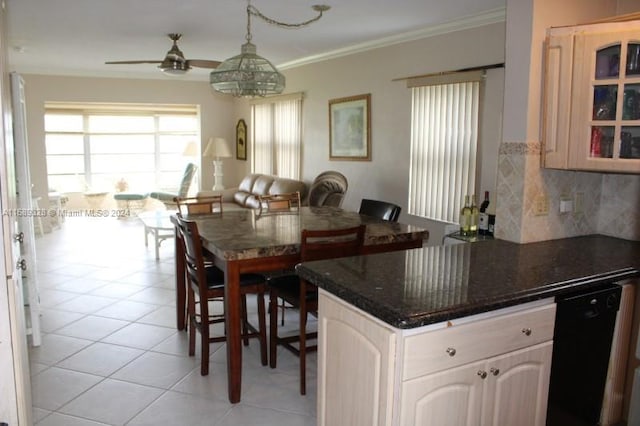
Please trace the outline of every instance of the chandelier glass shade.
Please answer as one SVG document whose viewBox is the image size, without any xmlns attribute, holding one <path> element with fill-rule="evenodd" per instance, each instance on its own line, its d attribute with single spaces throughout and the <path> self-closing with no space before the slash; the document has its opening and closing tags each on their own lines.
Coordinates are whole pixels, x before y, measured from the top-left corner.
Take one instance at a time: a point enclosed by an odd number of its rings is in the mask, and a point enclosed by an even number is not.
<svg viewBox="0 0 640 426">
<path fill-rule="evenodd" d="M 285 87 L 285 78 L 270 61 L 258 55 L 256 47 L 251 41 L 251 15 L 256 16 L 273 25 L 289 29 L 302 27 L 318 20 L 322 17 L 323 12 L 328 10 L 330 6 L 322 5 L 311 6 L 319 14 L 312 19 L 299 23 L 283 23 L 267 17 L 249 3 L 247 7 L 247 26 L 246 43 L 242 45 L 240 54 L 226 60 L 210 73 L 210 83 L 216 91 L 238 97 L 256 97 L 282 93 Z"/>
<path fill-rule="evenodd" d="M 285 87 L 285 77 L 273 66 L 271 62 L 256 54 L 256 46 L 249 41 L 241 46 L 241 54 L 228 59 L 218 66 L 215 70 L 210 73 L 210 83 L 216 91 L 239 97 L 255 97 L 282 93 Z"/>
</svg>

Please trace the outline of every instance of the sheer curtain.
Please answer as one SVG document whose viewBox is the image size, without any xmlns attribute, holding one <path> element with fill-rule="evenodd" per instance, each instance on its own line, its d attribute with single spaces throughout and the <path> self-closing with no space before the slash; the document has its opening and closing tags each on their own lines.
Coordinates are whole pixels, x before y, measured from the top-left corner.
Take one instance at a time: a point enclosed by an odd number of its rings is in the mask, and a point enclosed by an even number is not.
<svg viewBox="0 0 640 426">
<path fill-rule="evenodd" d="M 286 95 L 287 96 L 266 99 L 252 104 L 253 151 L 252 172 L 257 173 L 273 174 L 282 177 L 294 179 L 300 179 L 301 175 L 300 159 L 301 155 L 302 123 L 301 119 L 302 113 L 302 94 Z"/>
<path fill-rule="evenodd" d="M 412 89 L 412 120 L 409 198 L 408 202 L 409 214 L 450 222 L 458 222 L 460 209 L 463 205 L 465 195 L 475 194 L 476 162 L 478 139 L 479 102 L 482 73 L 463 73 L 450 76 L 439 76 L 435 79 L 423 78 L 408 82 Z"/>
</svg>

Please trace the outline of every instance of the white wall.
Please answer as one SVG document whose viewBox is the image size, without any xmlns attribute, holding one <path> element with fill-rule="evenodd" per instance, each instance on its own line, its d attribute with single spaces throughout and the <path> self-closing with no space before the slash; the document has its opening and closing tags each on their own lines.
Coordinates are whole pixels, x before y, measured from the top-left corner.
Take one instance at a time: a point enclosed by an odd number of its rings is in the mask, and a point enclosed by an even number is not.
<svg viewBox="0 0 640 426">
<path fill-rule="evenodd" d="M 443 230 L 442 225 L 406 216 L 409 172 L 411 93 L 404 81 L 392 81 L 398 78 L 503 62 L 505 37 L 504 22 L 382 48 L 285 70 L 288 93 L 303 91 L 305 95 L 303 103 L 303 179 L 310 181 L 324 170 L 338 170 L 347 177 L 350 186 L 342 207 L 357 211 L 362 198 L 380 199 L 396 203 L 402 207 L 401 221 L 427 226 L 431 233 L 430 242 L 440 242 Z M 332 99 L 371 92 L 372 158 L 370 162 L 329 160 L 328 101 Z M 501 131 L 504 69 L 494 69 L 487 73 L 482 129 L 482 165 L 480 175 L 480 190 L 495 191 L 497 152 L 501 137 Z"/>
<path fill-rule="evenodd" d="M 173 79 L 160 80 L 123 79 L 30 75 L 23 75 L 25 84 L 31 177 L 34 188 L 34 195 L 42 196 L 45 201 L 47 190 L 44 138 L 44 103 L 52 101 L 69 102 L 134 103 L 179 104 L 199 105 L 201 118 L 201 147 L 203 151 L 210 136 L 221 136 L 227 139 L 231 144 L 235 141 L 234 98 L 216 93 L 212 90 L 207 82 L 182 81 Z M 245 174 L 245 162 L 232 159 L 223 159 L 225 173 L 224 180 L 227 186 L 234 184 Z M 206 158 L 200 166 L 202 188 L 210 189 L 213 185 L 213 173 L 212 162 Z"/>
</svg>

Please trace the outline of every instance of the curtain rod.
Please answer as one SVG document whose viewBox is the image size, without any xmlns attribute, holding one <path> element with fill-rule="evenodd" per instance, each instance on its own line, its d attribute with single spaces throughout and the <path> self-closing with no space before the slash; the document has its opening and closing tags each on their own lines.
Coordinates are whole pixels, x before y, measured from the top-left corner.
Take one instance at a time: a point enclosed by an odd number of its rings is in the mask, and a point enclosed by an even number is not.
<svg viewBox="0 0 640 426">
<path fill-rule="evenodd" d="M 399 81 L 411 79 L 416 78 L 420 78 L 436 76 L 465 72 L 483 70 L 499 68 L 502 68 L 506 65 L 503 63 L 497 63 L 493 64 L 481 66 L 471 67 L 454 70 L 448 71 L 444 71 L 432 73 L 405 77 L 393 79 L 392 81 Z"/>
</svg>

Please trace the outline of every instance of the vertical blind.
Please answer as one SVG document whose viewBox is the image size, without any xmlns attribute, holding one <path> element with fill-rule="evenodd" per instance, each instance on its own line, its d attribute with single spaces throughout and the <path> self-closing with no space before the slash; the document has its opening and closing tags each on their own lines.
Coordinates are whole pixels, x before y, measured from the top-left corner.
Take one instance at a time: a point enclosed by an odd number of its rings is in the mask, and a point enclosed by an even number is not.
<svg viewBox="0 0 640 426">
<path fill-rule="evenodd" d="M 301 175 L 300 160 L 301 156 L 302 122 L 302 98 L 301 94 L 265 100 L 252 105 L 253 151 L 252 172 L 257 173 L 274 174 L 284 178 L 300 179 Z"/>
<path fill-rule="evenodd" d="M 470 81 L 442 82 L 443 77 L 439 76 L 437 84 L 433 84 L 423 79 L 409 84 L 412 89 L 412 114 L 409 198 L 408 202 L 409 214 L 450 222 L 457 222 L 459 212 L 463 204 L 464 196 L 475 192 L 476 158 L 478 139 L 478 128 L 480 85 L 480 77 Z M 458 80 L 462 76 L 456 75 Z M 431 84 L 426 86 L 417 84 Z"/>
</svg>

